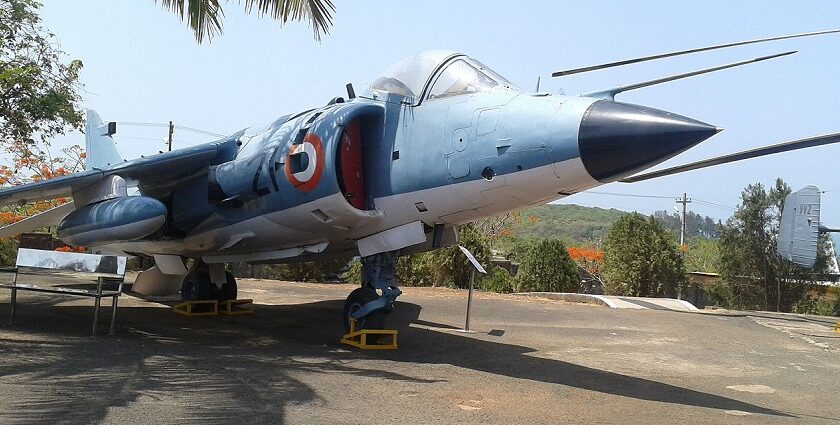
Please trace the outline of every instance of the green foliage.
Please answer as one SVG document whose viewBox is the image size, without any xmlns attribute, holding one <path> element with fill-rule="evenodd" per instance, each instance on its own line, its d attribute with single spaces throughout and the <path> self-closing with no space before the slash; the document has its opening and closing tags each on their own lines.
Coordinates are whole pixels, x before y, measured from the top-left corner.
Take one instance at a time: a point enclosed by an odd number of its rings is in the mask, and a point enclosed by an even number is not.
<svg viewBox="0 0 840 425">
<path fill-rule="evenodd" d="M 308 20 L 313 30 L 316 40 L 320 40 L 322 34 L 329 33 L 329 28 L 332 24 L 332 13 L 336 10 L 331 0 L 239 0 L 238 2 L 249 13 L 256 12 L 260 17 L 267 16 L 284 23 L 290 20 Z M 222 21 L 224 17 L 223 7 L 218 0 L 154 0 L 189 24 L 198 42 L 202 42 L 205 38 L 209 39 L 222 32 Z"/>
<path fill-rule="evenodd" d="M 532 240 L 536 239 L 549 238 L 562 240 L 572 244 L 582 244 L 592 241 L 604 239 L 611 225 L 626 213 L 615 209 L 605 209 L 575 205 L 553 204 L 549 204 L 524 210 L 520 212 L 520 217 L 533 217 L 532 220 L 525 219 L 513 224 L 511 228 L 511 235 L 499 244 L 500 248 L 507 249 L 517 239 Z"/>
<path fill-rule="evenodd" d="M 360 258 L 354 258 L 349 265 L 347 271 L 342 274 L 341 277 L 344 282 L 347 283 L 361 284 L 361 274 L 362 266 Z"/>
<path fill-rule="evenodd" d="M 825 316 L 840 316 L 840 301 L 834 302 L 830 301 L 822 294 L 815 294 L 811 293 L 806 295 L 793 306 L 792 311 L 793 313 L 804 314 L 809 314 Z"/>
<path fill-rule="evenodd" d="M 487 276 L 482 277 L 480 281 L 480 287 L 482 290 L 500 293 L 513 293 L 516 289 L 516 282 L 504 268 L 500 267 L 494 267 Z"/>
<path fill-rule="evenodd" d="M 730 285 L 721 279 L 713 279 L 704 283 L 702 287 L 711 300 L 710 305 L 713 305 L 721 307 L 731 307 L 731 300 L 733 296 Z"/>
<path fill-rule="evenodd" d="M 717 238 L 718 225 L 712 218 L 700 215 L 690 211 L 686 211 L 686 238 Z M 663 210 L 661 211 L 656 211 L 653 216 L 659 222 L 676 236 L 679 237 L 681 230 L 681 219 L 680 214 L 675 212 L 671 213 Z"/>
<path fill-rule="evenodd" d="M 619 210 L 567 204 L 548 204 L 523 210 L 518 215 L 523 219 L 515 220 L 511 223 L 509 235 L 501 238 L 493 247 L 509 251 L 516 248 L 520 241 L 537 240 L 543 238 L 559 239 L 570 245 L 588 245 L 604 239 L 612 225 L 627 213 Z M 687 237 L 717 238 L 717 223 L 711 218 L 687 212 Z M 680 228 L 679 216 L 662 211 L 655 213 L 655 218 L 678 237 Z"/>
<path fill-rule="evenodd" d="M 517 287 L 519 291 L 556 292 L 577 292 L 580 282 L 580 277 L 577 266 L 570 257 L 564 244 L 556 239 L 543 239 L 529 250 L 528 254 L 523 258 L 517 277 Z"/>
<path fill-rule="evenodd" d="M 521 263 L 529 254 L 534 247 L 540 243 L 541 239 L 539 238 L 518 238 L 510 240 L 507 245 L 508 259 Z"/>
<path fill-rule="evenodd" d="M 631 213 L 618 220 L 609 231 L 604 245 L 605 291 L 609 294 L 632 296 L 675 297 L 681 287 L 687 283 L 686 269 L 673 235 L 652 217 L 647 218 L 639 213 Z"/>
<path fill-rule="evenodd" d="M 828 255 L 827 237 L 821 237 L 816 265 L 811 269 L 804 269 L 781 258 L 777 253 L 778 230 L 784 199 L 791 191 L 790 187 L 778 178 L 774 186 L 767 191 L 760 183 L 747 186 L 742 193 L 742 201 L 734 215 L 721 228 L 720 250 L 721 254 L 721 276 L 727 288 L 719 292 L 725 305 L 743 309 L 756 309 L 789 312 L 804 298 L 808 286 L 814 282 L 813 275 L 828 272 Z"/>
<path fill-rule="evenodd" d="M 463 289 L 468 287 L 473 267 L 457 245 L 434 251 L 433 268 L 438 274 L 435 282 L 449 286 Z M 484 235 L 478 230 L 476 226 L 471 223 L 459 227 L 458 231 L 459 237 L 459 244 L 470 250 L 478 262 L 486 268 L 490 266 L 490 251 L 488 243 Z"/>
<path fill-rule="evenodd" d="M 685 263 L 687 271 L 694 272 L 720 273 L 720 254 L 719 241 L 714 239 L 708 239 L 695 237 L 688 240 L 687 247 L 687 251 L 685 254 Z"/>
<path fill-rule="evenodd" d="M 62 60 L 63 52 L 57 49 L 53 36 L 42 27 L 37 13 L 41 4 L 34 0 L 5 0 L 0 3 L 0 94 L 0 136 L 7 149 L 15 149 L 15 154 L 20 155 L 22 151 L 33 150 L 32 155 L 45 156 L 35 145 L 39 142 L 46 144 L 57 134 L 63 134 L 67 127 L 80 128 L 83 120 L 82 114 L 78 104 L 80 100 L 78 79 L 82 64 L 78 59 L 65 64 Z"/>
<path fill-rule="evenodd" d="M 436 257 L 434 253 L 427 252 L 412 255 L 402 256 L 398 259 L 396 272 L 397 280 L 401 286 L 437 286 L 441 277 L 438 272 L 435 261 Z"/>
<path fill-rule="evenodd" d="M 350 274 L 349 278 L 353 278 L 353 266 L 348 258 L 337 258 L 337 259 L 312 262 L 299 262 L 279 264 L 244 266 L 244 269 L 234 267 L 235 276 L 246 277 L 303 282 L 326 282 L 339 281 Z M 359 282 L 360 271 L 354 281 Z"/>
<path fill-rule="evenodd" d="M 18 243 L 17 239 L 9 238 L 0 239 L 0 266 L 10 267 L 15 265 L 17 255 Z"/>
</svg>

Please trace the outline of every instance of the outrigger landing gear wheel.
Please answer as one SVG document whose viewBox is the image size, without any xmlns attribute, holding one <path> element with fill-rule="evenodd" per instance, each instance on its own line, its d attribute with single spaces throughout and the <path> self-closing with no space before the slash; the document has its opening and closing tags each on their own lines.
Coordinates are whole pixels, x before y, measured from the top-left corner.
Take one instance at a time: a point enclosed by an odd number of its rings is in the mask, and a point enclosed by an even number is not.
<svg viewBox="0 0 840 425">
<path fill-rule="evenodd" d="M 218 291 L 218 299 L 220 302 L 230 300 L 237 300 L 237 284 L 234 276 L 230 272 L 226 272 L 226 281 Z"/>
<path fill-rule="evenodd" d="M 344 319 L 345 331 L 349 333 L 350 329 L 350 323 L 351 315 L 357 311 L 365 304 L 380 297 L 375 290 L 367 287 L 362 287 L 356 289 L 350 293 L 345 302 L 344 307 Z M 357 319 L 357 323 L 356 330 L 365 329 L 384 329 L 385 325 L 385 311 L 378 310 L 361 319 Z"/>
</svg>

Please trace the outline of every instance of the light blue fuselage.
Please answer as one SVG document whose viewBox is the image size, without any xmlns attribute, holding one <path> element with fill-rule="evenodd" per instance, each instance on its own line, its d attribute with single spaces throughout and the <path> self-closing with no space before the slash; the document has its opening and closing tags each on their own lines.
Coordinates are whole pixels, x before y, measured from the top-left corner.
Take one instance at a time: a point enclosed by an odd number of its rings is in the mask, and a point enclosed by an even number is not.
<svg viewBox="0 0 840 425">
<path fill-rule="evenodd" d="M 434 51 L 407 58 L 374 82 L 367 96 L 334 100 L 324 107 L 281 118 L 262 128 L 247 128 L 209 146 L 190 148 L 211 156 L 199 170 L 172 181 L 140 185 L 141 194 L 160 200 L 167 207 L 166 223 L 159 231 L 134 240 L 104 244 L 103 248 L 130 253 L 161 254 L 200 257 L 208 262 L 248 261 L 257 262 L 286 261 L 307 254 L 353 254 L 396 249 L 432 250 L 432 244 L 418 242 L 432 237 L 432 229 L 451 229 L 459 224 L 567 196 L 628 175 L 662 162 L 719 131 L 716 127 L 664 111 L 597 98 L 525 93 L 473 59 L 455 53 Z"/>
</svg>

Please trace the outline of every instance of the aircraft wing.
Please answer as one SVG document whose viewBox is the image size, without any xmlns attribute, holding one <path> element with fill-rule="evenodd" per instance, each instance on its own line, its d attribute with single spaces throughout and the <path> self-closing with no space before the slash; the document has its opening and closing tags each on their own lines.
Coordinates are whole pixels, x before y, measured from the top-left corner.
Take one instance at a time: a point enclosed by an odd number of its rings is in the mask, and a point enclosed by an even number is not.
<svg viewBox="0 0 840 425">
<path fill-rule="evenodd" d="M 93 169 L 48 180 L 30 183 L 0 190 L 0 206 L 70 196 L 74 192 L 88 187 L 109 176 L 118 175 L 130 182 L 134 182 L 142 189 L 153 189 L 165 188 L 182 179 L 193 175 L 220 161 L 224 149 L 229 142 L 220 141 L 127 161 L 99 169 Z"/>
<path fill-rule="evenodd" d="M 8 205 L 20 202 L 21 203 L 50 199 L 61 197 L 70 196 L 73 190 L 78 190 L 95 183 L 103 177 L 103 172 L 100 170 L 88 170 L 86 171 L 37 182 L 16 186 L 0 191 L 0 205 Z"/>
<path fill-rule="evenodd" d="M 53 208 L 9 225 L 0 228 L 0 238 L 10 237 L 22 233 L 42 228 L 56 225 L 65 217 L 75 209 L 73 201 Z"/>
</svg>

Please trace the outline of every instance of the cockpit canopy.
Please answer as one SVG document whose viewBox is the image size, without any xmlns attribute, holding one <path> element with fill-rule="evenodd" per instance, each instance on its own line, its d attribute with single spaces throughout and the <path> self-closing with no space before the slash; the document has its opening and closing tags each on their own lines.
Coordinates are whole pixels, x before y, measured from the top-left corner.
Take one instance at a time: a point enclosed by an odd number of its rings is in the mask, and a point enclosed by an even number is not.
<svg viewBox="0 0 840 425">
<path fill-rule="evenodd" d="M 391 93 L 413 99 L 413 103 L 418 104 L 423 99 L 433 99 L 490 90 L 499 87 L 513 87 L 510 82 L 478 61 L 465 55 L 450 51 L 432 50 L 422 52 L 404 59 L 391 67 L 380 77 L 371 84 L 370 90 Z"/>
</svg>

